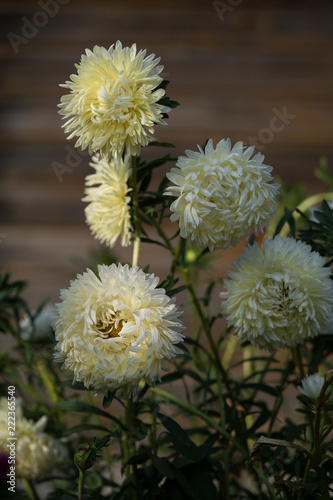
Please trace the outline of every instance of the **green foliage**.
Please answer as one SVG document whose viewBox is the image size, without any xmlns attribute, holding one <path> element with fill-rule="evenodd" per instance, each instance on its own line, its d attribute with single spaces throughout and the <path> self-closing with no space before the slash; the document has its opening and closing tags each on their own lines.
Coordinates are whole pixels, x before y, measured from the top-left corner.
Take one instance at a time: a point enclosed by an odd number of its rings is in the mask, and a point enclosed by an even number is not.
<svg viewBox="0 0 333 500">
<path fill-rule="evenodd" d="M 312 249 L 328 259 L 328 265 L 333 261 L 333 208 L 331 208 L 325 200 L 322 203 L 321 209 L 314 210 L 313 216 L 310 218 L 302 214 L 308 224 L 308 228 L 299 230 L 299 238 L 303 241 L 311 245 Z"/>
<path fill-rule="evenodd" d="M 21 297 L 23 290 L 27 287 L 27 282 L 22 281 L 10 282 L 10 274 L 2 274 L 0 277 L 0 332 L 6 333 L 8 332 L 15 333 L 13 326 L 13 321 L 17 320 L 21 309 L 28 310 L 25 302 Z"/>
</svg>

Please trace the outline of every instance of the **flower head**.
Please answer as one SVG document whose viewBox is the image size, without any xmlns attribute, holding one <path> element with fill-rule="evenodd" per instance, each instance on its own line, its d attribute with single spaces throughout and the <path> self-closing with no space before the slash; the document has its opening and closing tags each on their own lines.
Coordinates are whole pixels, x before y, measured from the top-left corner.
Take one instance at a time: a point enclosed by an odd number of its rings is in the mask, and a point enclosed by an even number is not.
<svg viewBox="0 0 333 500">
<path fill-rule="evenodd" d="M 244 252 L 233 265 L 234 270 L 224 282 L 227 291 L 220 294 L 224 298 L 228 299 L 222 305 L 229 324 L 233 326 L 240 339 L 246 339 L 259 346 L 272 350 L 303 343 L 307 339 L 316 336 L 331 314 L 333 299 L 333 284 L 330 278 L 330 272 L 327 267 L 323 267 L 324 261 L 317 252 L 313 252 L 310 246 L 300 241 L 290 238 L 283 239 L 279 235 L 273 239 L 265 239 L 262 248 L 256 243 L 252 246 L 246 248 Z"/>
<path fill-rule="evenodd" d="M 20 399 L 16 399 L 15 420 L 16 425 L 15 428 L 17 438 L 15 441 L 15 451 L 17 467 L 16 469 L 18 477 L 33 480 L 43 475 L 47 474 L 60 467 L 67 461 L 68 457 L 67 450 L 59 440 L 44 432 L 44 429 L 47 422 L 46 416 L 43 416 L 37 423 L 31 420 L 27 420 L 24 416 Z M 0 451 L 4 453 L 8 453 L 8 425 L 7 421 L 8 409 L 8 403 L 7 398 L 0 398 Z"/>
<path fill-rule="evenodd" d="M 262 164 L 264 156 L 259 153 L 250 159 L 255 147 L 250 147 L 245 150 L 242 142 L 237 142 L 232 149 L 230 140 L 222 139 L 214 149 L 212 140 L 208 141 L 204 151 L 199 147 L 200 152 L 186 151 L 186 157 L 182 156 L 178 158 L 177 168 L 172 168 L 166 177 L 176 185 L 167 188 L 165 194 L 178 197 L 170 206 L 172 212 L 171 221 L 179 221 L 180 235 L 184 238 L 189 237 L 199 245 L 207 245 L 211 251 L 218 248 L 227 248 L 230 244 L 234 246 L 240 242 L 244 236 L 248 235 L 250 226 L 256 232 L 263 229 L 274 212 L 272 205 L 274 196 L 279 186 L 269 182 L 273 179 L 270 174 L 272 167 Z"/>
<path fill-rule="evenodd" d="M 319 396 L 325 382 L 325 378 L 318 374 L 314 374 L 310 375 L 305 375 L 307 376 L 301 380 L 301 386 L 297 386 L 297 389 L 304 395 L 312 399 L 316 400 Z"/>
<path fill-rule="evenodd" d="M 183 327 L 179 317 L 181 313 L 176 311 L 175 300 L 168 297 L 163 288 L 157 288 L 158 278 L 152 274 L 148 274 L 136 267 L 113 264 L 109 266 L 98 266 L 99 278 L 89 269 L 72 282 L 69 288 L 61 291 L 62 302 L 57 304 L 58 312 L 55 328 L 57 341 L 55 359 L 63 362 L 63 368 L 74 372 L 74 378 L 99 392 L 105 393 L 122 387 L 125 396 L 136 390 L 141 378 L 152 386 L 159 377 L 159 370 L 168 368 L 167 360 L 171 360 L 182 351 L 175 345 L 183 340 Z"/>
<path fill-rule="evenodd" d="M 133 155 L 139 154 L 141 146 L 146 146 L 151 139 L 154 132 L 153 124 L 164 124 L 163 115 L 171 109 L 158 103 L 165 94 L 165 90 L 159 87 L 163 79 L 158 74 L 163 70 L 163 66 L 158 66 L 160 59 L 154 59 L 155 53 L 145 57 L 146 50 L 137 52 L 136 43 L 129 47 L 123 47 L 120 41 L 108 49 L 96 45 L 92 51 L 86 49 L 86 55 L 82 55 L 80 63 L 76 65 L 77 74 L 70 77 L 71 81 L 67 81 L 62 87 L 70 89 L 70 93 L 61 97 L 60 112 L 67 120 L 64 126 L 66 133 L 70 132 L 69 138 L 77 136 L 76 146 L 81 146 L 83 150 L 89 147 L 89 154 L 99 151 L 106 156 L 121 156 L 125 147 L 128 154 Z"/>
<path fill-rule="evenodd" d="M 104 158 L 100 159 L 96 156 L 93 157 L 93 161 L 90 165 L 94 168 L 96 172 L 86 177 L 86 186 L 92 186 L 85 189 L 86 196 L 82 200 L 90 203 L 85 209 L 87 223 L 91 229 L 96 238 L 112 247 L 113 247 L 118 237 L 121 237 L 121 246 L 129 246 L 131 234 L 130 208 L 129 206 L 130 198 L 128 194 L 130 190 L 127 184 L 131 171 L 129 164 L 129 156 L 125 155 L 125 159 L 113 159 L 109 161 Z"/>
</svg>

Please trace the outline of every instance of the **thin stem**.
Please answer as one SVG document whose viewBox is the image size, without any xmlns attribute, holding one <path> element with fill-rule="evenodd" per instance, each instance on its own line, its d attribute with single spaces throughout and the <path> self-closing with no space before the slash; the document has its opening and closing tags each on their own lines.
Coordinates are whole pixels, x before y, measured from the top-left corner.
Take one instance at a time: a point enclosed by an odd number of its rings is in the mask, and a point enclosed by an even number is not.
<svg viewBox="0 0 333 500">
<path fill-rule="evenodd" d="M 47 370 L 44 363 L 41 358 L 39 358 L 36 354 L 35 359 L 36 366 L 49 394 L 52 402 L 57 403 L 61 398 L 58 392 L 56 387 L 55 382 L 52 376 Z"/>
<path fill-rule="evenodd" d="M 112 476 L 112 472 L 113 472 L 111 456 L 109 452 L 107 447 L 103 447 L 103 453 L 104 459 L 108 465 L 109 466 L 110 476 Z M 93 396 L 91 391 L 87 391 L 88 398 L 91 405 L 92 406 L 96 405 L 95 404 L 95 400 Z M 94 418 L 97 424 L 102 427 L 103 425 L 102 419 L 100 415 L 94 414 Z M 101 429 L 100 434 L 100 438 L 102 438 L 105 434 Z"/>
<path fill-rule="evenodd" d="M 264 483 L 267 489 L 270 494 L 270 499 L 273 500 L 279 500 L 279 499 L 269 481 L 266 477 L 262 470 L 258 467 L 255 467 L 256 472 L 261 481 Z"/>
<path fill-rule="evenodd" d="M 229 454 L 227 445 L 223 449 L 223 454 L 224 476 L 224 495 L 225 500 L 230 500 L 230 493 L 229 489 L 230 479 Z M 222 389 L 221 376 L 219 371 L 217 371 L 218 391 L 218 395 L 220 410 L 221 421 L 221 425 L 224 429 L 226 426 L 226 421 L 225 402 L 222 396 Z"/>
<path fill-rule="evenodd" d="M 231 362 L 233 356 L 238 345 L 238 337 L 235 335 L 231 335 L 229 341 L 228 339 L 227 345 L 224 351 L 224 353 L 222 359 L 222 364 L 225 370 L 227 370 L 228 369 Z"/>
<path fill-rule="evenodd" d="M 251 360 L 253 353 L 253 347 L 252 345 L 248 345 L 243 348 L 243 375 L 244 379 L 246 379 L 252 375 L 252 364 Z M 245 416 L 245 423 L 246 429 L 250 429 L 252 426 L 254 421 L 253 416 L 252 414 L 248 414 L 246 415 Z M 255 443 L 255 439 L 247 438 L 247 444 L 250 451 Z"/>
<path fill-rule="evenodd" d="M 136 157 L 131 156 L 130 160 L 130 164 L 132 172 L 131 178 L 132 196 L 133 214 L 134 238 L 132 264 L 133 267 L 138 265 L 139 261 L 139 257 L 141 238 L 141 229 L 139 215 L 139 208 L 138 199 L 137 186 Z"/>
<path fill-rule="evenodd" d="M 290 355 L 290 350 L 288 349 L 285 357 L 282 369 L 282 375 L 280 381 L 279 387 L 279 391 L 280 395 L 279 396 L 275 398 L 273 409 L 271 413 L 271 415 L 269 427 L 267 436 L 270 437 L 270 436 L 272 432 L 275 421 L 283 400 L 282 394 L 284 385 L 286 381 L 288 378 L 287 370 L 286 370 Z"/>
<path fill-rule="evenodd" d="M 133 399 L 133 395 L 126 401 L 125 408 L 125 421 L 127 428 L 127 433 L 125 437 L 124 443 L 124 447 L 125 463 L 132 457 L 136 455 L 136 451 L 135 442 L 133 434 L 135 412 L 134 408 Z M 139 498 L 137 468 L 136 464 L 132 464 L 132 471 L 134 487 L 134 494 L 133 499 L 136 500 Z M 126 477 L 129 477 L 131 472 L 131 465 L 126 465 L 125 469 L 125 473 Z"/>
<path fill-rule="evenodd" d="M 322 498 L 324 500 L 329 500 L 330 498 L 327 481 L 326 473 L 321 464 L 322 458 L 322 453 L 320 443 L 320 437 L 321 417 L 322 403 L 320 402 L 317 406 L 315 414 L 314 431 L 314 455 L 316 463 L 316 468 L 319 478 L 321 486 Z M 317 401 L 321 401 L 318 398 Z"/>
<path fill-rule="evenodd" d="M 214 360 L 215 360 L 217 369 L 221 372 L 222 377 L 230 393 L 230 397 L 232 397 L 230 389 L 229 379 L 226 372 L 223 367 L 217 350 L 213 339 L 211 334 L 210 327 L 205 316 L 203 312 L 200 304 L 196 296 L 193 286 L 190 282 L 186 273 L 185 269 L 179 264 L 179 270 L 182 276 L 184 281 L 187 286 L 195 307 L 200 319 L 208 341 Z"/>
<path fill-rule="evenodd" d="M 305 485 L 309 471 L 311 463 L 311 459 L 309 458 L 308 458 L 304 474 L 302 482 L 302 485 Z M 301 500 L 302 489 L 298 493 L 297 500 Z M 311 453 L 314 454 L 314 449 L 312 449 Z"/>
<path fill-rule="evenodd" d="M 169 274 L 169 276 L 173 276 L 177 267 L 179 256 L 181 252 L 186 241 L 181 236 L 179 239 L 178 245 L 175 250 L 171 250 L 173 251 L 173 258 L 170 271 Z"/>
<path fill-rule="evenodd" d="M 78 496 L 78 500 L 82 500 L 83 499 L 84 487 L 85 471 L 80 469 L 79 470 L 79 481 Z"/>
</svg>

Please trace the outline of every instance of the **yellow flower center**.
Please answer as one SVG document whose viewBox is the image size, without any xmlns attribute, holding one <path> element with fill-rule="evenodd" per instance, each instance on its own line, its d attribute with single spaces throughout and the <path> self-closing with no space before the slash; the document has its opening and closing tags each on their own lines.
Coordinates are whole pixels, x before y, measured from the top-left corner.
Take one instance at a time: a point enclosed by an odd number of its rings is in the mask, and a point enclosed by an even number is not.
<svg viewBox="0 0 333 500">
<path fill-rule="evenodd" d="M 119 318 L 119 313 L 112 311 L 106 310 L 108 311 L 101 311 L 97 318 L 97 321 L 94 328 L 98 335 L 104 339 L 119 337 L 119 333 L 122 329 L 124 321 Z"/>
</svg>

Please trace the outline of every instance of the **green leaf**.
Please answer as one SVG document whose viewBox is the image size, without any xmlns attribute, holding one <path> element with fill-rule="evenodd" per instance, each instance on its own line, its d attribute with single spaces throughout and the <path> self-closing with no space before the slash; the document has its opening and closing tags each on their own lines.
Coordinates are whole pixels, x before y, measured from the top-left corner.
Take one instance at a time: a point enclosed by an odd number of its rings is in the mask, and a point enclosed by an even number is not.
<svg viewBox="0 0 333 500">
<path fill-rule="evenodd" d="M 151 458 L 153 466 L 165 477 L 172 479 L 174 478 L 174 473 L 170 464 L 167 458 L 164 457 L 160 458 L 153 455 L 151 455 Z"/>
<path fill-rule="evenodd" d="M 290 210 L 286 208 L 284 210 L 284 215 L 279 222 L 277 226 L 275 231 L 274 236 L 278 235 L 282 229 L 285 223 L 288 223 L 290 227 L 291 234 L 295 237 L 295 222 L 293 216 L 293 211 Z"/>
<path fill-rule="evenodd" d="M 251 389 L 252 388 L 258 391 L 264 392 L 275 396 L 279 396 L 280 394 L 280 389 L 276 387 L 273 387 L 263 383 L 247 383 L 246 386 L 247 389 Z"/>
<path fill-rule="evenodd" d="M 133 464 L 138 465 L 144 463 L 148 461 L 150 457 L 150 455 L 147 450 L 146 452 L 143 452 L 133 456 L 124 464 L 123 469 L 123 471 L 126 466 L 127 465 L 131 465 Z"/>
<path fill-rule="evenodd" d="M 156 240 L 155 240 L 148 238 L 141 238 L 141 240 L 142 242 L 155 244 L 161 246 L 165 248 L 168 248 L 163 243 Z"/>
<path fill-rule="evenodd" d="M 181 292 L 182 291 L 187 289 L 188 287 L 187 285 L 183 285 L 177 288 L 171 289 L 173 290 L 168 291 L 168 296 L 172 297 L 173 295 L 177 295 L 176 294 Z"/>
<path fill-rule="evenodd" d="M 200 457 L 200 451 L 196 444 L 191 441 L 188 435 L 180 426 L 180 425 L 171 418 L 161 413 L 158 413 L 158 417 L 165 428 L 169 431 L 171 439 L 173 443 L 180 453 L 182 453 L 185 457 L 189 458 L 194 461 L 197 461 Z"/>
<path fill-rule="evenodd" d="M 190 464 L 185 466 L 180 469 L 180 471 L 190 486 L 192 491 L 192 496 L 193 500 L 217 500 L 218 496 L 216 488 L 213 481 L 213 474 L 212 467 L 208 460 L 205 460 L 197 464 Z"/>
<path fill-rule="evenodd" d="M 119 419 L 102 410 L 101 409 L 87 403 L 76 401 L 62 401 L 54 404 L 55 407 L 62 410 L 79 412 L 83 413 L 99 415 L 109 419 L 115 422 L 121 426 L 121 428 L 126 429 L 126 428 Z"/>
<path fill-rule="evenodd" d="M 148 146 L 166 147 L 169 148 L 176 148 L 176 146 L 171 143 L 163 142 L 153 141 L 149 143 Z"/>
<path fill-rule="evenodd" d="M 168 373 L 168 374 L 162 377 L 161 376 L 161 381 L 159 385 L 164 383 L 168 383 L 178 380 L 184 376 L 184 373 L 178 370 L 178 371 L 172 373 Z"/>
<path fill-rule="evenodd" d="M 87 430 L 99 430 L 105 432 L 109 432 L 109 429 L 103 426 L 94 424 L 80 424 L 69 428 L 64 431 L 64 435 L 69 435 L 74 433 L 78 433 Z M 114 437 L 118 437 L 119 433 L 116 431 L 114 431 Z"/>
<path fill-rule="evenodd" d="M 200 452 L 201 458 L 204 458 L 210 455 L 212 451 L 213 447 L 216 442 L 220 437 L 219 433 L 215 433 L 210 435 L 209 435 L 205 442 L 200 447 Z"/>
<path fill-rule="evenodd" d="M 114 391 L 108 391 L 107 395 L 104 396 L 103 400 L 102 405 L 104 409 L 108 408 L 112 402 L 116 394 L 116 390 Z"/>
</svg>

